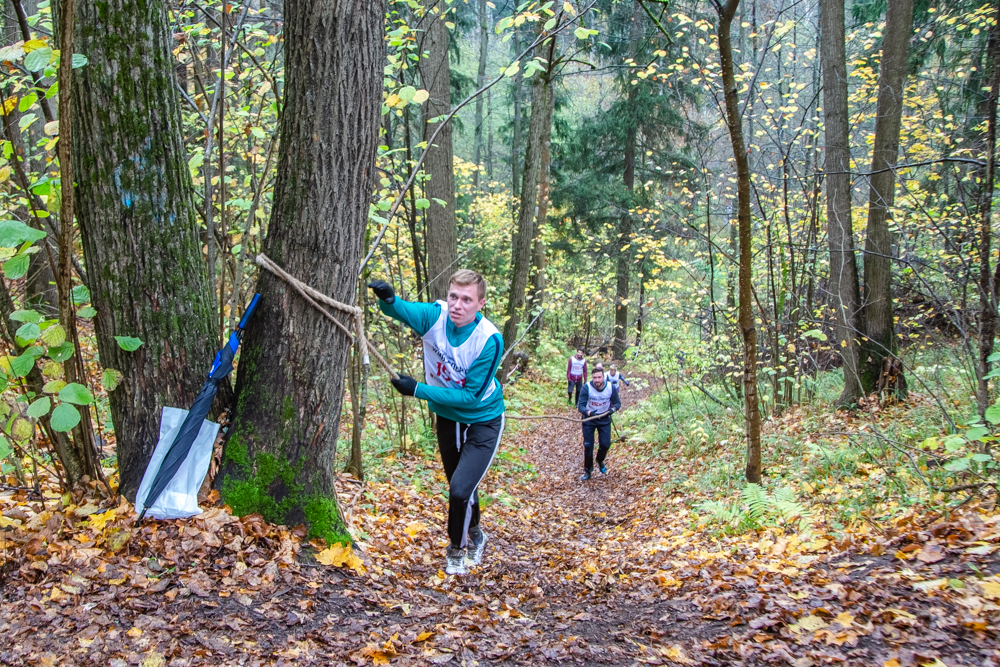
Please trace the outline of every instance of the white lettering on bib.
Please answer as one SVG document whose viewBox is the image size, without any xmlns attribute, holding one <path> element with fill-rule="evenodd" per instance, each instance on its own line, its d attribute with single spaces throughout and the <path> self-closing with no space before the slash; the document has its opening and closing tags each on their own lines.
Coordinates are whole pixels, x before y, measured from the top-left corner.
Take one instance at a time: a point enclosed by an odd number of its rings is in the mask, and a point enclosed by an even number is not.
<svg viewBox="0 0 1000 667">
<path fill-rule="evenodd" d="M 489 339 L 500 331 L 483 316 L 467 340 L 458 347 L 451 346 L 447 338 L 448 308 L 446 302 L 438 301 L 441 310 L 438 320 L 422 337 L 425 372 L 425 383 L 431 386 L 457 389 L 464 388 L 468 370 L 480 356 Z M 482 395 L 481 402 L 487 400 L 496 390 L 498 384 L 496 378 L 491 378 L 488 386 Z"/>
<path fill-rule="evenodd" d="M 595 388 L 592 382 L 587 384 L 588 390 L 588 401 L 585 409 L 593 415 L 604 413 L 609 411 L 611 407 L 611 400 L 613 391 L 613 387 L 610 382 L 605 382 L 603 389 L 599 391 Z"/>
</svg>

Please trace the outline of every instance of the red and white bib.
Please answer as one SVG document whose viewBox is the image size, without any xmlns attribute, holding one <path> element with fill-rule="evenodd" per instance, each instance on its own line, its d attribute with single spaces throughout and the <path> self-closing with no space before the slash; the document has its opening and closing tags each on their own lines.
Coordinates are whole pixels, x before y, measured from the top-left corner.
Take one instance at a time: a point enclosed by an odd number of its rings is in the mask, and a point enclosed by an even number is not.
<svg viewBox="0 0 1000 667">
<path fill-rule="evenodd" d="M 447 338 L 448 308 L 446 301 L 437 301 L 441 308 L 439 317 L 433 326 L 422 336 L 425 373 L 425 383 L 431 386 L 446 388 L 464 388 L 468 370 L 480 356 L 490 338 L 499 333 L 498 329 L 483 316 L 467 340 L 457 347 L 452 346 Z M 489 386 L 482 395 L 481 402 L 490 397 L 497 388 L 497 379 L 491 378 Z"/>
<path fill-rule="evenodd" d="M 610 410 L 613 387 L 610 382 L 605 382 L 603 389 L 599 391 L 595 388 L 592 382 L 587 384 L 588 390 L 588 401 L 585 409 L 593 415 L 604 413 Z"/>
</svg>

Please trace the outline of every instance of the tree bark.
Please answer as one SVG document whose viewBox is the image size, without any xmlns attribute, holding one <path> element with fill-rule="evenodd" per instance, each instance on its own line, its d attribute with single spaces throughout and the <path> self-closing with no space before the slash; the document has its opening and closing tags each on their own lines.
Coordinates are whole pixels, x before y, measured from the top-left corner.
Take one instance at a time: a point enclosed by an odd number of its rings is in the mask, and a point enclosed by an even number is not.
<svg viewBox="0 0 1000 667">
<path fill-rule="evenodd" d="M 725 113 L 737 170 L 739 254 L 739 326 L 743 337 L 744 349 L 743 387 L 748 451 L 745 477 L 749 483 L 761 483 L 761 446 L 760 433 L 761 421 L 757 391 L 757 342 L 752 303 L 752 239 L 750 197 L 750 172 L 739 109 L 737 86 L 735 79 L 731 35 L 731 25 L 740 0 L 728 0 L 725 5 L 716 4 L 719 20 L 719 51 L 725 97 Z"/>
<path fill-rule="evenodd" d="M 523 176 L 520 168 L 522 164 L 521 154 L 522 150 L 522 117 L 523 77 L 515 75 L 512 88 L 513 98 L 511 151 L 510 158 L 510 163 L 512 174 L 512 192 L 515 197 L 520 196 L 520 187 Z M 511 56 L 515 57 L 521 53 L 522 47 L 517 29 L 516 28 L 511 42 L 513 52 Z"/>
<path fill-rule="evenodd" d="M 539 186 L 542 157 L 544 151 L 543 138 L 549 135 L 544 126 L 551 121 L 548 98 L 552 93 L 552 84 L 549 78 L 550 71 L 537 73 L 532 86 L 532 99 L 528 138 L 525 154 L 520 201 L 516 229 L 513 240 L 511 281 L 506 312 L 507 318 L 503 327 L 504 348 L 509 351 L 517 339 L 521 310 L 524 306 L 529 274 L 532 263 L 532 249 L 535 236 L 535 223 L 539 202 Z M 505 380 L 515 359 L 508 353 L 500 372 L 501 381 Z M 548 62 L 552 63 L 552 48 L 550 48 Z"/>
<path fill-rule="evenodd" d="M 477 89 L 482 89 L 486 82 L 486 69 L 488 58 L 488 47 L 489 41 L 487 0 L 479 0 L 478 14 L 479 24 L 479 60 L 477 76 Z M 474 184 L 477 189 L 480 184 L 480 170 L 482 166 L 481 155 L 483 143 L 483 119 L 484 95 L 480 95 L 476 98 L 475 113 L 475 128 L 473 158 L 474 162 L 478 168 L 474 174 Z"/>
<path fill-rule="evenodd" d="M 638 86 L 631 85 L 628 92 L 628 105 L 629 113 L 624 156 L 623 184 L 625 191 L 625 211 L 619 219 L 617 251 L 614 341 L 612 345 L 613 359 L 624 359 L 624 354 L 627 348 L 628 304 L 632 263 L 631 240 L 633 229 L 631 210 L 635 170 L 637 130 L 639 119 L 636 112 L 635 105 L 638 93 Z M 634 60 L 642 34 L 640 27 L 643 9 L 639 0 L 634 0 L 629 53 Z M 630 75 L 625 77 L 626 85 L 630 78 Z"/>
<path fill-rule="evenodd" d="M 835 314 L 838 348 L 843 361 L 844 387 L 838 403 L 844 405 L 853 404 L 861 395 L 857 338 L 859 319 L 859 288 L 851 214 L 851 194 L 849 127 L 844 13 L 844 0 L 821 0 L 821 55 L 823 76 L 825 135 L 828 239 L 830 250 L 830 276 L 829 285 L 831 304 Z"/>
<path fill-rule="evenodd" d="M 549 204 L 551 152 L 551 135 L 555 93 L 550 84 L 550 92 L 547 96 L 547 117 L 544 122 L 542 130 L 537 212 L 532 255 L 532 270 L 528 301 L 529 308 L 533 313 L 544 306 L 544 294 L 547 282 L 546 269 L 546 246 L 541 230 L 546 221 Z M 533 351 L 537 348 L 544 323 L 544 315 L 540 314 L 529 337 L 529 343 Z"/>
<path fill-rule="evenodd" d="M 47 238 L 42 241 L 43 251 L 30 256 L 29 270 L 25 278 L 27 302 L 36 308 L 43 307 L 51 311 L 58 309 L 58 293 L 56 289 L 54 272 L 49 260 L 57 250 L 51 239 Z M 0 19 L 3 23 L 3 33 L 6 43 L 13 43 L 21 39 L 28 40 L 32 37 L 29 30 L 26 37 L 22 32 L 17 17 L 21 9 L 27 16 L 37 12 L 35 1 L 24 1 L 17 5 L 11 0 L 0 0 Z M 3 122 L 8 125 L 0 137 L 9 137 L 15 154 L 20 157 L 26 171 L 32 171 L 30 154 L 18 128 L 21 115 L 16 105 L 9 114 L 3 115 Z M 47 231 L 25 207 L 18 207 L 14 209 L 19 219 L 26 220 L 29 225 L 41 231 Z M 37 125 L 33 125 L 29 130 L 29 143 L 34 145 L 37 139 L 34 130 Z M 47 101 L 43 96 L 39 102 L 44 102 L 43 115 L 47 114 L 51 116 Z M 12 92 L 8 86 L 1 90 L 4 99 L 10 96 Z"/>
<path fill-rule="evenodd" d="M 1000 92 L 1000 2 L 998 4 L 988 40 L 985 79 L 988 83 L 989 91 L 979 102 L 978 116 L 987 120 L 987 129 L 982 141 L 985 157 L 985 165 L 979 172 L 979 183 L 978 212 L 980 220 L 979 259 L 980 265 L 979 288 L 980 295 L 979 338 L 979 361 L 977 371 L 977 406 L 979 414 L 983 417 L 990 402 L 989 380 L 985 377 L 990 373 L 990 357 L 993 353 L 997 324 L 997 287 L 1000 263 L 993 274 L 990 257 L 992 237 L 992 204 L 994 188 L 996 156 L 998 96 Z"/>
<path fill-rule="evenodd" d="M 342 303 L 355 304 L 358 291 L 358 268 L 370 197 L 374 183 L 385 49 L 383 39 L 385 1 L 359 0 L 325 1 L 285 0 L 286 83 L 280 129 L 279 160 L 271 221 L 263 245 L 264 253 L 292 275 Z M 264 271 L 257 283 L 262 302 L 247 330 L 237 377 L 237 404 L 218 482 L 224 499 L 239 515 L 258 512 L 271 521 L 293 525 L 306 522 L 312 535 L 334 542 L 350 541 L 336 501 L 335 484 L 337 473 L 335 458 L 345 378 L 351 341 L 289 286 Z"/>
<path fill-rule="evenodd" d="M 888 4 L 880 69 L 875 132 L 870 181 L 870 195 L 864 263 L 864 297 L 862 314 L 866 339 L 861 346 L 861 382 L 864 393 L 888 388 L 890 377 L 882 377 L 886 358 L 895 358 L 897 347 L 892 296 L 892 275 L 893 235 L 890 229 L 890 209 L 894 203 L 895 174 L 907 71 L 909 42 L 913 32 L 913 0 L 889 0 Z M 905 379 L 900 365 L 895 362 L 892 380 L 897 394 L 905 395 Z"/>
<path fill-rule="evenodd" d="M 122 383 L 108 395 L 116 433 L 121 493 L 132 500 L 158 438 L 160 411 L 166 405 L 185 407 L 196 397 L 215 352 L 212 301 L 206 277 L 173 77 L 174 70 L 166 7 L 162 1 L 111 0 L 101 3 L 81 2 L 77 16 L 77 51 L 88 55 L 89 65 L 78 70 L 73 82 L 73 163 L 77 176 L 76 203 L 93 304 L 98 312 L 95 322 L 101 363 L 122 373 Z M 139 337 L 144 344 L 132 353 L 119 347 L 113 336 Z"/>
<path fill-rule="evenodd" d="M 426 197 L 430 200 L 430 207 L 426 211 L 426 230 L 425 241 L 429 295 L 433 300 L 446 298 L 448 286 L 447 276 L 456 270 L 457 250 L 457 225 L 455 205 L 452 130 L 450 122 L 442 129 L 433 146 L 429 145 L 424 149 L 429 152 L 423 166 L 429 178 L 424 187 Z M 451 89 L 448 53 L 449 33 L 443 13 L 450 8 L 444 0 L 437 0 L 427 11 L 422 23 L 426 28 L 422 49 L 427 55 L 420 60 L 420 74 L 423 86 L 430 95 L 425 107 L 424 140 L 428 141 L 438 125 L 425 121 L 448 113 L 451 109 Z M 443 206 L 434 200 L 444 201 Z"/>
</svg>

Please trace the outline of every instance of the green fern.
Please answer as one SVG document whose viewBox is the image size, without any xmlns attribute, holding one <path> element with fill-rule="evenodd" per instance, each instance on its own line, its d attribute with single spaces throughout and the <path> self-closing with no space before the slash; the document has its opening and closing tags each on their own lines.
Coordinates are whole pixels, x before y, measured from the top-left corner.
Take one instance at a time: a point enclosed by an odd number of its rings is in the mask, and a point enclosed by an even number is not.
<svg viewBox="0 0 1000 667">
<path fill-rule="evenodd" d="M 741 491 L 739 501 L 730 503 L 722 501 L 706 501 L 700 505 L 699 509 L 711 523 L 719 524 L 725 532 L 737 534 L 769 527 L 787 527 L 794 528 L 812 518 L 809 509 L 799 503 L 793 490 L 786 488 L 780 488 L 770 493 L 757 484 L 749 484 Z"/>
</svg>

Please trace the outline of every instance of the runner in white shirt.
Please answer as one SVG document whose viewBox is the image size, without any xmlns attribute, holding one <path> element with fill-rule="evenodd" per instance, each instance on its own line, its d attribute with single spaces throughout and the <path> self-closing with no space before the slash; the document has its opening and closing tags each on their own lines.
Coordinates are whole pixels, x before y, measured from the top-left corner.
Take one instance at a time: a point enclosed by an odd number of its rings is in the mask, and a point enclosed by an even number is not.
<svg viewBox="0 0 1000 667">
<path fill-rule="evenodd" d="M 617 390 L 621 391 L 620 384 L 622 381 L 627 386 L 631 386 L 622 373 L 618 372 L 616 366 L 612 364 L 609 371 L 606 376 L 606 380 Z"/>
<path fill-rule="evenodd" d="M 578 348 L 575 354 L 569 358 L 567 368 L 567 385 L 568 398 L 571 403 L 576 405 L 579 400 L 582 384 L 587 381 L 587 362 L 584 356 L 584 352 L 582 348 Z M 574 388 L 576 395 L 574 400 Z"/>
<path fill-rule="evenodd" d="M 598 445 L 597 462 L 601 473 L 606 474 L 607 470 L 604 462 L 611 443 L 611 413 L 618 411 L 621 407 L 617 388 L 605 381 L 603 369 L 594 369 L 592 376 L 592 381 L 583 386 L 577 406 L 580 413 L 584 419 L 597 415 L 604 415 L 599 418 L 583 422 L 584 465 L 585 469 L 580 481 L 590 480 L 592 472 L 594 453 L 594 430 L 598 432 Z"/>
</svg>

